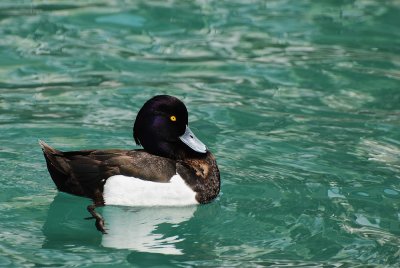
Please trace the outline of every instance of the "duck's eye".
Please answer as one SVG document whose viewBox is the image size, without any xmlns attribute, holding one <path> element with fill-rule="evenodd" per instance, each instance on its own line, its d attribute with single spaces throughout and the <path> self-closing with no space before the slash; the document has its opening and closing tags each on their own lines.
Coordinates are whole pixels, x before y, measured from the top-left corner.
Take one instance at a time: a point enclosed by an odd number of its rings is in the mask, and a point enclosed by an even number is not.
<svg viewBox="0 0 400 268">
<path fill-rule="evenodd" d="M 170 120 L 174 122 L 178 119 L 175 118 L 177 117 L 173 115 L 174 116 L 170 116 Z"/>
</svg>

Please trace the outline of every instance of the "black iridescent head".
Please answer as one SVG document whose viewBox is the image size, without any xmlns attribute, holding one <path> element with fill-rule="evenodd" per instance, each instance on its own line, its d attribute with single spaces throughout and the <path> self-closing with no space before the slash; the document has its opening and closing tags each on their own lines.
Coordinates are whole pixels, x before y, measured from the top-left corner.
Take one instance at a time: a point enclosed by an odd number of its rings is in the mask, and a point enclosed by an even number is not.
<svg viewBox="0 0 400 268">
<path fill-rule="evenodd" d="M 145 103 L 137 115 L 133 130 L 136 144 L 141 145 L 149 153 L 174 159 L 179 159 L 190 153 L 206 153 L 206 148 L 204 144 L 193 135 L 188 126 L 188 113 L 184 103 L 174 97 L 166 95 L 159 95 L 152 98 Z"/>
</svg>

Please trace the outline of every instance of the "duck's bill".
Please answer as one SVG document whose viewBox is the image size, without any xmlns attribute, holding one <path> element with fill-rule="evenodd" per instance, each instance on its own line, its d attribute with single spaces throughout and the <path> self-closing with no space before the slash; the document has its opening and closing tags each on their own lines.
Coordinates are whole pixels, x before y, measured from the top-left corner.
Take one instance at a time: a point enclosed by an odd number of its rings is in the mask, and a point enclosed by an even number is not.
<svg viewBox="0 0 400 268">
<path fill-rule="evenodd" d="M 185 133 L 181 136 L 179 137 L 181 141 L 191 148 L 193 150 L 200 153 L 206 153 L 207 148 L 206 147 L 193 133 L 187 125 L 186 128 Z"/>
</svg>

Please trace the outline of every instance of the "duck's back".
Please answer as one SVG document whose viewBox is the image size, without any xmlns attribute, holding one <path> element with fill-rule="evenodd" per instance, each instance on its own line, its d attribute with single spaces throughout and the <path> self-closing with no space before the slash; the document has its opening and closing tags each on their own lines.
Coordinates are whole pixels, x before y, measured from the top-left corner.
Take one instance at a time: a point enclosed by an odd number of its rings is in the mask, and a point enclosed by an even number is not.
<svg viewBox="0 0 400 268">
<path fill-rule="evenodd" d="M 176 173 L 176 164 L 174 160 L 162 157 L 152 155 L 142 150 L 90 150 L 80 151 L 62 152 L 52 148 L 42 141 L 40 142 L 46 160 L 48 169 L 51 176 L 58 189 L 61 191 L 76 195 L 88 197 L 97 200 L 102 193 L 104 185 L 109 178 L 116 175 L 121 175 L 129 177 L 134 177 L 143 180 L 163 183 L 168 182 Z"/>
</svg>

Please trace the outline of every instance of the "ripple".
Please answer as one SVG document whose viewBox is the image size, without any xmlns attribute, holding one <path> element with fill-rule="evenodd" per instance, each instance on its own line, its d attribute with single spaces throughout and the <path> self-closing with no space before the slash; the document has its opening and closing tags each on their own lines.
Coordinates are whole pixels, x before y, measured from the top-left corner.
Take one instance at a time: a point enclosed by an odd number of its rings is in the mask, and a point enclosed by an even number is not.
<svg viewBox="0 0 400 268">
<path fill-rule="evenodd" d="M 360 143 L 359 149 L 361 153 L 368 156 L 368 160 L 373 161 L 380 163 L 386 164 L 388 166 L 398 169 L 400 168 L 400 147 L 396 144 L 391 143 L 387 142 L 373 140 L 367 139 L 363 139 Z"/>
</svg>

